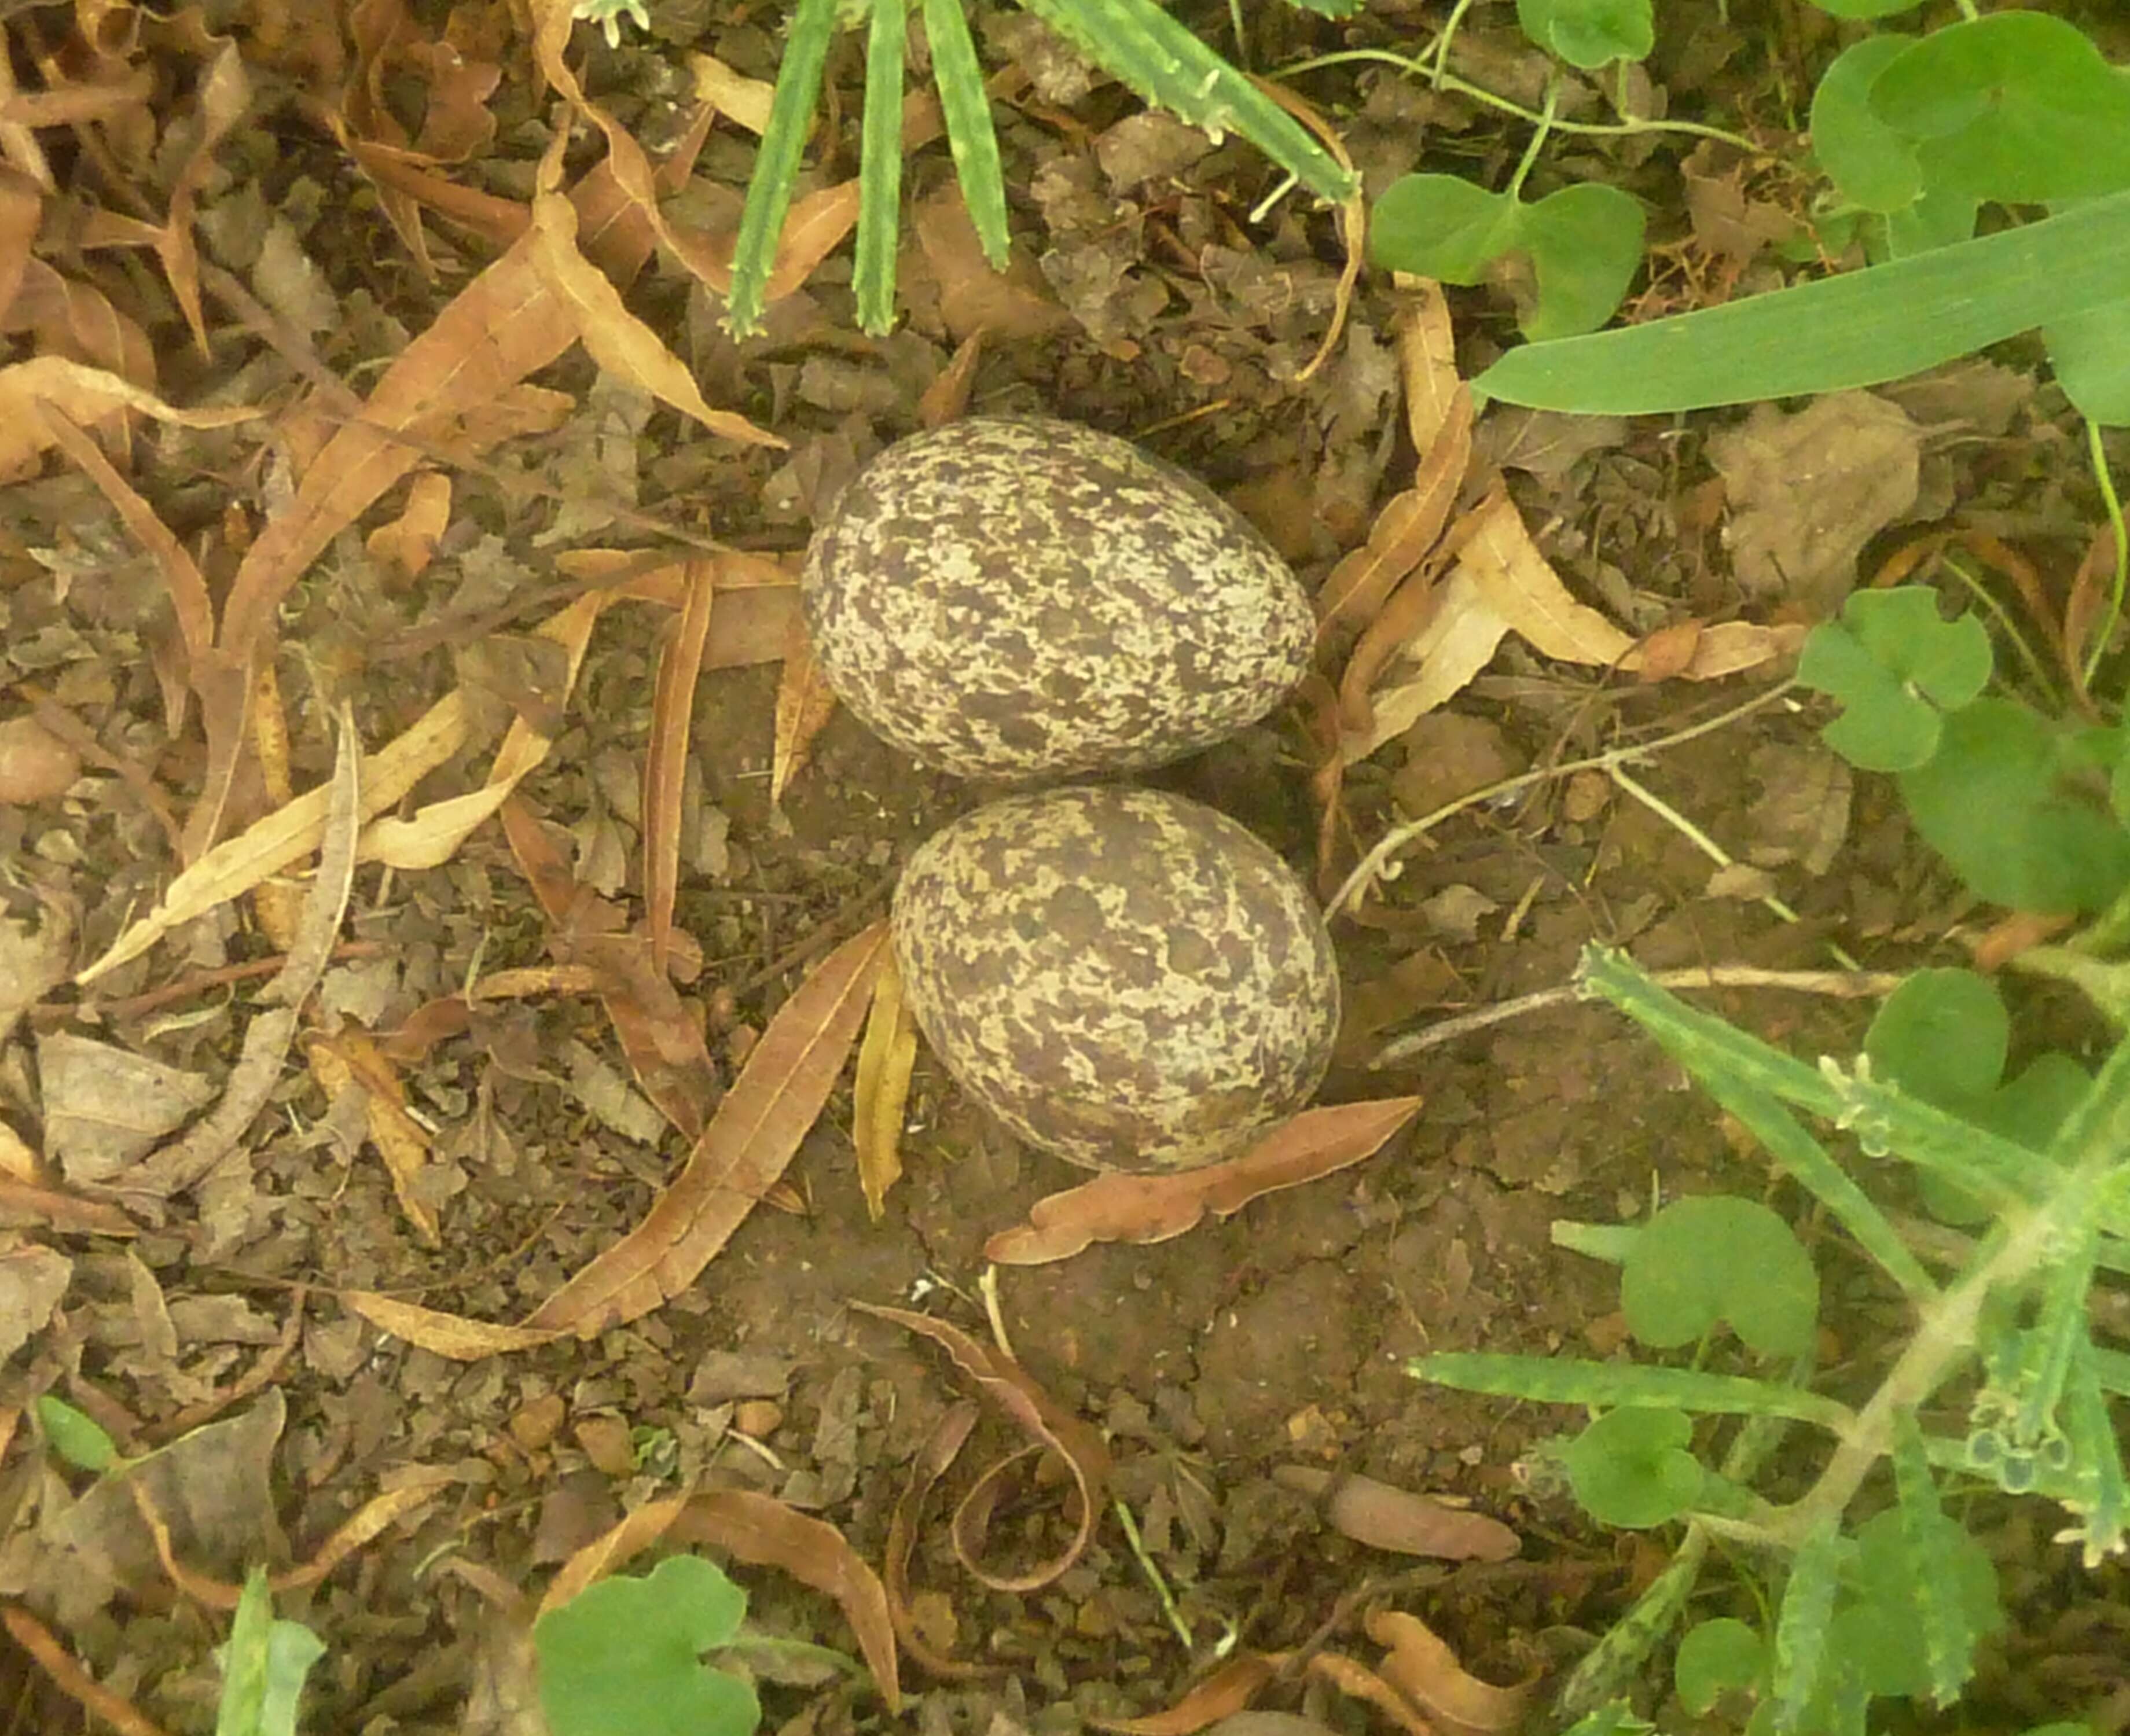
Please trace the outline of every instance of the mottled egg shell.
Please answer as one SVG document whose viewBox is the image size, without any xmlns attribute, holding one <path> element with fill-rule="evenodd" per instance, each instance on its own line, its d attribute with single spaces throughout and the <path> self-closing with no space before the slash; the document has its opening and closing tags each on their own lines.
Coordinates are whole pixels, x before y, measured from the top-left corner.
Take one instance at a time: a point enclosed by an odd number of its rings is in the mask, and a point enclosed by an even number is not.
<svg viewBox="0 0 2130 1736">
<path fill-rule="evenodd" d="M 1041 418 L 973 417 L 908 438 L 884 451 L 843 489 L 817 527 L 806 556 L 801 596 L 818 663 L 831 689 L 870 729 L 923 762 L 965 776 L 1015 781 L 1156 765 L 1222 740 L 1271 711 L 1306 672 L 1316 625 L 1306 594 L 1276 551 L 1245 520 L 1193 479 L 1125 441 L 1071 422 Z"/>
<path fill-rule="evenodd" d="M 1029 1143 L 1091 1168 L 1150 1171 L 1187 1170 L 1238 1154 L 1256 1134 L 1305 1104 L 1326 1070 L 1339 1018 L 1339 983 L 1330 939 L 1307 888 L 1276 854 L 1237 823 L 1203 805 L 1158 791 L 1075 785 L 995 801 L 958 820 L 914 852 L 896 889 L 891 919 L 905 1000 L 934 1052 L 954 1080 Z"/>
</svg>

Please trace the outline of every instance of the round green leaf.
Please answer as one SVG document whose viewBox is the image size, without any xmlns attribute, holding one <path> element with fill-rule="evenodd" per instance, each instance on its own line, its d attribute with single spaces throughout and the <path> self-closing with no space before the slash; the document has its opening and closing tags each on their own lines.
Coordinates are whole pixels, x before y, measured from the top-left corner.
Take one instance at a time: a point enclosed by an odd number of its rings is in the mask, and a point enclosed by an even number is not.
<svg viewBox="0 0 2130 1736">
<path fill-rule="evenodd" d="M 1939 968 L 1917 971 L 1907 978 L 1883 1004 L 1865 1035 L 1864 1047 L 1875 1074 L 1926 1103 L 1956 1113 L 1966 1113 L 1998 1088 L 2008 1049 L 2010 1020 L 1994 985 L 1978 973 L 1965 969 Z"/>
<path fill-rule="evenodd" d="M 1683 1705 L 1697 1716 L 1706 1715 L 1725 1692 L 1759 1688 L 1767 1670 L 1767 1646 L 1761 1635 L 1748 1624 L 1729 1617 L 1701 1622 L 1682 1636 L 1674 1667 L 1675 1688 Z"/>
<path fill-rule="evenodd" d="M 1870 87 L 1870 107 L 1887 126 L 1922 145 L 1919 155 L 1927 182 L 1980 198 L 2014 203 L 2040 203 L 2092 197 L 2130 187 L 2130 85 L 2076 26 L 2039 12 L 2008 11 L 1951 25 L 1913 43 L 1890 61 Z"/>
<path fill-rule="evenodd" d="M 1640 61 L 1648 56 L 1654 45 L 1653 0 L 1518 0 L 1518 21 L 1529 40 L 1583 70 L 1593 70 L 1617 60 Z"/>
<path fill-rule="evenodd" d="M 1809 121 L 1812 153 L 1846 200 L 1870 211 L 1890 213 L 1912 204 L 1922 190 L 1922 174 L 1911 141 L 1879 119 L 1867 100 L 1874 81 L 1913 39 L 1894 33 L 1868 36 L 1849 47 L 1827 68 L 1814 93 Z"/>
<path fill-rule="evenodd" d="M 1519 323 L 1525 335 L 1534 341 L 1578 336 L 1596 330 L 1613 317 L 1642 261 L 1645 227 L 1644 208 L 1631 194 L 1602 183 L 1585 183 L 1564 188 L 1521 209 L 1518 227 L 1521 241 L 1531 255 L 1537 282 L 1537 301 Z"/>
<path fill-rule="evenodd" d="M 1492 193 L 1455 176 L 1409 174 L 1392 183 L 1377 201 L 1371 215 L 1368 249 L 1371 264 L 1467 287 L 1483 282 L 1488 263 L 1513 244 L 1517 203 L 1512 196 Z"/>
<path fill-rule="evenodd" d="M 599 1581 L 536 1622 L 533 1632 L 542 1703 L 552 1736 L 749 1736 L 759 1721 L 759 1705 L 749 1683 L 700 1662 L 700 1653 L 728 1643 L 739 1630 L 746 1596 L 714 1564 L 683 1554 L 666 1559 L 647 1577 L 616 1576 Z"/>
<path fill-rule="evenodd" d="M 1900 774 L 1900 786 L 1913 824 L 1977 897 L 2029 911 L 2086 913 L 2104 908 L 2130 882 L 2130 836 L 2104 804 L 2100 780 L 2090 791 L 2078 740 L 2014 701 L 1984 699 L 1945 716 L 1939 751 L 1927 764 Z"/>
<path fill-rule="evenodd" d="M 1803 1245 L 1779 1216 L 1756 1201 L 1718 1195 L 1676 1200 L 1655 1214 L 1626 1257 L 1621 1276 L 1621 1308 L 1633 1336 L 1652 1348 L 1672 1348 L 1693 1343 L 1724 1320 L 1746 1346 L 1765 1355 L 1791 1357 L 1808 1347 L 1815 1331 L 1819 1291 L 1817 1273 Z"/>
<path fill-rule="evenodd" d="M 1693 1503 L 1703 1486 L 1703 1467 L 1684 1447 L 1693 1432 L 1691 1419 L 1680 1411 L 1623 1406 L 1598 1419 L 1561 1452 L 1575 1498 L 1600 1524 L 1630 1529 L 1648 1529 L 1667 1522 Z"/>
</svg>

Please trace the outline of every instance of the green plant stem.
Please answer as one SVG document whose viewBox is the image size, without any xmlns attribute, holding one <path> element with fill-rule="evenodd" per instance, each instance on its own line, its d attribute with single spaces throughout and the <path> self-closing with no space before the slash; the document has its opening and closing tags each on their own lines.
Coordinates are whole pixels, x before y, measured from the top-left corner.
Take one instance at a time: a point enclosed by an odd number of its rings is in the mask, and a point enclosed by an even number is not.
<svg viewBox="0 0 2130 1736">
<path fill-rule="evenodd" d="M 1522 157 L 1504 191 L 1507 198 L 1517 200 L 1530 174 L 1536 165 L 1541 149 L 1552 128 L 1559 88 L 1559 78 L 1549 79 L 1544 109 Z"/>
<path fill-rule="evenodd" d="M 1395 856 L 1437 826 L 1468 808 L 1548 780 L 1588 770 L 1604 771 L 1717 731 L 1769 706 L 1791 692 L 1798 684 L 1791 678 L 1703 722 L 1645 742 L 1613 748 L 1583 759 L 1540 768 L 1470 791 L 1418 819 L 1392 828 L 1357 865 L 1325 907 L 1326 920 L 1336 917 L 1379 880 L 1394 877 L 1385 873 Z"/>
<path fill-rule="evenodd" d="M 1422 61 L 1381 49 L 1359 49 L 1337 51 L 1296 62 L 1280 69 L 1276 75 L 1283 79 L 1324 67 L 1357 62 L 1386 64 L 1499 112 L 1535 126 L 1545 119 L 1543 115 L 1445 70 L 1430 68 Z M 1630 118 L 1617 122 L 1577 122 L 1555 119 L 1551 124 L 1553 131 L 1586 136 L 1617 136 L 1652 132 L 1671 133 L 1717 140 L 1755 155 L 1764 155 L 1763 148 L 1748 137 L 1723 129 L 1690 122 Z"/>
<path fill-rule="evenodd" d="M 1698 826 L 1627 773 L 1623 767 L 1616 765 L 1607 768 L 1607 775 L 1617 785 L 1677 830 L 1721 869 L 1734 868 L 1736 861 Z M 1765 894 L 1757 901 L 1785 923 L 1797 924 L 1801 919 L 1794 909 L 1773 894 Z M 1841 966 L 1851 972 L 1860 971 L 1861 966 L 1840 947 L 1830 944 L 1829 951 Z"/>
<path fill-rule="evenodd" d="M 2124 514 L 2105 452 L 2099 424 L 2089 419 L 2086 427 L 2091 463 L 2107 511 L 2113 541 L 2114 567 L 2108 616 L 2087 651 L 2082 674 L 2089 687 L 2123 613 L 2127 579 L 2130 579 L 2130 539 L 2126 539 Z"/>
<path fill-rule="evenodd" d="M 1113 1510 L 1126 1535 L 1131 1552 L 1150 1583 L 1171 1629 L 1187 1651 L 1194 1645 L 1193 1635 L 1183 1618 L 1163 1575 L 1146 1549 L 1129 1507 L 1120 1497 L 1113 1500 Z"/>
</svg>

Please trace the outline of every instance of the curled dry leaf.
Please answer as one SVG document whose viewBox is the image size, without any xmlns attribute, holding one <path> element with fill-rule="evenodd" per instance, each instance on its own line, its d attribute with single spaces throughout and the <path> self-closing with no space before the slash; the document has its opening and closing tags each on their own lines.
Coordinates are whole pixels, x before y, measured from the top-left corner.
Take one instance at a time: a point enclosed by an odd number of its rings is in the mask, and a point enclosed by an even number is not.
<svg viewBox="0 0 2130 1736">
<path fill-rule="evenodd" d="M 1354 293 L 1367 251 L 1367 206 L 1354 165 L 1340 133 L 1311 104 L 1288 85 L 1251 74 L 1253 83 L 1311 132 L 1354 180 L 1354 191 L 1340 208 L 1340 232 L 1345 256 L 1335 289 L 1332 315 L 1316 352 L 1295 378 L 1297 385 L 1311 379 L 1335 351 L 1349 313 Z"/>
<path fill-rule="evenodd" d="M 724 1549 L 752 1565 L 775 1567 L 835 1601 L 848 1621 L 888 1711 L 900 1710 L 898 1660 L 887 1594 L 881 1579 L 837 1529 L 765 1495 L 741 1490 L 701 1493 L 688 1500 L 674 1534 Z"/>
<path fill-rule="evenodd" d="M 1085 1719 L 1089 1726 L 1120 1736 L 1189 1736 L 1239 1717 L 1260 1691 L 1275 1679 L 1285 1659 L 1280 1655 L 1244 1652 L 1227 1660 L 1163 1712 L 1129 1719 Z"/>
<path fill-rule="evenodd" d="M 783 1172 L 827 1100 L 857 1036 L 876 966 L 886 943 L 886 924 L 879 922 L 843 944 L 820 963 L 775 1016 L 690 1153 L 681 1172 L 636 1230 L 595 1259 L 528 1318 L 528 1328 L 590 1335 L 648 1313 L 691 1283 Z"/>
<path fill-rule="evenodd" d="M 1451 1648 L 1416 1616 L 1391 1610 L 1378 1610 L 1367 1619 L 1368 1637 L 1387 1650 L 1378 1672 L 1409 1703 L 1420 1708 L 1455 1736 L 1488 1736 L 1519 1728 L 1529 1703 L 1537 1676 L 1510 1688 L 1497 1687 L 1480 1681 L 1464 1671 Z"/>
<path fill-rule="evenodd" d="M 636 1555 L 661 1540 L 680 1520 L 687 1504 L 685 1497 L 669 1497 L 642 1503 L 600 1535 L 576 1549 L 561 1566 L 541 1598 L 537 1614 L 545 1614 L 574 1599 L 593 1584 L 618 1571 Z"/>
<path fill-rule="evenodd" d="M 976 1401 L 963 1400 L 948 1407 L 915 1458 L 890 1518 L 882 1573 L 893 1627 L 904 1650 L 929 1673 L 947 1680 L 991 1679 L 1010 1672 L 1005 1667 L 950 1657 L 938 1650 L 917 1618 L 910 1582 L 910 1567 L 921 1533 L 924 1509 L 932 1488 L 954 1462 L 981 1413 Z"/>
<path fill-rule="evenodd" d="M 1395 340 L 1410 432 L 1416 452 L 1429 454 L 1461 416 L 1469 440 L 1469 395 L 1459 374 L 1455 360 L 1454 328 L 1446 298 L 1440 284 L 1431 279 L 1400 276 L 1395 279 L 1399 293 L 1406 298 L 1395 325 Z M 1459 393 L 1464 394 L 1462 410 L 1456 403 Z"/>
<path fill-rule="evenodd" d="M 564 1335 L 561 1330 L 532 1328 L 483 1322 L 429 1309 L 379 1293 L 344 1290 L 337 1294 L 348 1308 L 376 1327 L 413 1345 L 451 1361 L 467 1362 L 539 1347 Z"/>
<path fill-rule="evenodd" d="M 1498 1562 L 1519 1554 L 1521 1543 L 1515 1531 L 1488 1516 L 1355 1473 L 1340 1473 L 1302 1465 L 1282 1465 L 1273 1471 L 1274 1480 L 1318 1501 L 1325 1519 L 1342 1534 L 1374 1548 L 1441 1559 Z"/>
<path fill-rule="evenodd" d="M 1079 1560 L 1091 1538 L 1109 1476 L 1110 1456 L 1098 1431 L 1062 1407 L 1012 1359 L 983 1345 L 948 1322 L 910 1312 L 854 1301 L 852 1307 L 934 1340 L 1035 1445 L 989 1469 L 954 1515 L 953 1538 L 958 1556 L 969 1572 L 994 1590 L 1032 1591 L 1050 1584 Z M 980 1566 L 983 1529 L 1005 1474 L 1034 1452 L 1046 1448 L 1062 1458 L 1072 1481 L 1073 1534 L 1060 1552 L 1023 1572 L 998 1573 Z"/>
<path fill-rule="evenodd" d="M 370 1140 L 384 1164 L 400 1208 L 426 1246 L 439 1247 L 442 1237 L 435 1209 L 418 1185 L 431 1156 L 427 1133 L 406 1109 L 404 1090 L 392 1064 L 360 1028 L 349 1024 L 335 1035 L 313 1031 L 303 1045 L 313 1075 L 334 1107 L 352 1091 L 362 1092 L 361 1109 Z"/>
<path fill-rule="evenodd" d="M 993 1235 L 985 1245 L 986 1258 L 1000 1264 L 1032 1266 L 1066 1258 L 1098 1242 L 1154 1242 L 1180 1236 L 1196 1226 L 1208 1211 L 1228 1218 L 1256 1198 L 1346 1168 L 1370 1157 L 1419 1110 L 1421 1099 L 1406 1096 L 1310 1109 L 1291 1118 L 1238 1158 L 1198 1170 L 1169 1175 L 1104 1174 L 1091 1182 L 1036 1202 L 1025 1224 Z"/>
<path fill-rule="evenodd" d="M 661 636 L 654 676 L 651 726 L 643 766 L 642 803 L 647 916 L 654 971 L 663 971 L 666 966 L 679 877 L 684 786 L 696 689 L 715 596 L 714 563 L 690 562 L 685 602 Z"/>
</svg>

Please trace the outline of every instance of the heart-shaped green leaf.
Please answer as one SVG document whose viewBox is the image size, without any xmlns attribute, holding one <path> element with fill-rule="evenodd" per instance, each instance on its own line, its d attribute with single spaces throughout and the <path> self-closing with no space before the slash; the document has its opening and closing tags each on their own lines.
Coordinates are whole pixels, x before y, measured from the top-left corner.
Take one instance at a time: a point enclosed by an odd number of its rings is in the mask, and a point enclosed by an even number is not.
<svg viewBox="0 0 2130 1736">
<path fill-rule="evenodd" d="M 1515 253 L 1528 258 L 1536 293 L 1519 318 L 1522 331 L 1535 340 L 1574 336 L 1595 330 L 1615 312 L 1641 260 L 1644 227 L 1642 207 L 1631 196 L 1602 183 L 1574 185 L 1527 204 L 1510 193 L 1493 193 L 1452 175 L 1421 174 L 1403 176 L 1387 188 L 1371 213 L 1370 260 L 1378 265 L 1469 287 L 1488 280 L 1497 264 Z"/>
<path fill-rule="evenodd" d="M 1518 22 L 1531 41 L 1581 69 L 1592 71 L 1617 60 L 1639 61 L 1647 57 L 1654 45 L 1653 0 L 1518 0 Z"/>
<path fill-rule="evenodd" d="M 1926 182 L 1980 199 L 2022 203 L 2086 198 L 2130 187 L 2130 85 L 2083 31 L 2066 21 L 2037 12 L 2008 11 L 1950 26 L 1910 45 L 1885 66 L 1870 87 L 1870 106 L 1887 126 L 1917 143 Z"/>
<path fill-rule="evenodd" d="M 1598 1523 L 1625 1529 L 1646 1529 L 1668 1522 L 1698 1499 L 1703 1484 L 1703 1467 L 1684 1447 L 1692 1435 L 1692 1419 L 1680 1410 L 1622 1407 L 1598 1418 L 1560 1452 L 1575 1498 Z"/>
<path fill-rule="evenodd" d="M 542 1705 L 553 1736 L 749 1736 L 759 1721 L 759 1707 L 752 1686 L 738 1676 L 702 1663 L 700 1654 L 733 1641 L 746 1610 L 746 1595 L 711 1562 L 682 1554 L 661 1562 L 647 1577 L 617 1576 L 600 1581 L 540 1619 L 533 1629 Z"/>
<path fill-rule="evenodd" d="M 1655 1348 L 1673 1348 L 1693 1343 L 1725 1321 L 1750 1348 L 1770 1356 L 1793 1356 L 1810 1346 L 1817 1320 L 1819 1282 L 1809 1256 L 1790 1228 L 1774 1211 L 1757 1202 L 1725 1195 L 1679 1199 L 1660 1209 L 1636 1239 L 1622 1266 L 1621 1305 L 1628 1326 L 1638 1341 Z"/>
<path fill-rule="evenodd" d="M 1924 188 L 1922 171 L 1913 141 L 1881 120 L 1868 100 L 1874 81 L 1914 39 L 1895 34 L 1866 36 L 1841 53 L 1822 75 L 1814 93 L 1809 121 L 1812 152 L 1843 198 L 1867 210 L 1890 213 L 1912 204 Z"/>
</svg>

